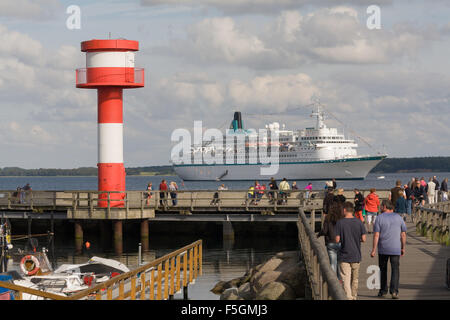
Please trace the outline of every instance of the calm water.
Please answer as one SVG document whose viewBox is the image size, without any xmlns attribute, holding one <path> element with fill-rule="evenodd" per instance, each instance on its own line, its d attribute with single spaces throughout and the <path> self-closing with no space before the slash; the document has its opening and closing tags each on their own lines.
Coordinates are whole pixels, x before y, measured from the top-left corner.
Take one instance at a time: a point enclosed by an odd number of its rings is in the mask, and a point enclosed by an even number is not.
<svg viewBox="0 0 450 320">
<path fill-rule="evenodd" d="M 34 190 L 97 190 L 97 177 L 91 176 L 89 177 L 0 177 L 0 190 L 11 190 L 29 183 Z M 366 189 L 373 187 L 380 189 L 392 188 L 395 184 L 395 180 L 400 180 L 404 183 L 408 181 L 413 177 L 425 177 L 428 181 L 428 177 L 436 175 L 440 183 L 445 177 L 450 178 L 450 172 L 438 172 L 434 173 L 426 172 L 418 172 L 414 173 L 374 174 L 369 174 L 365 180 L 345 181 L 338 181 L 338 186 L 347 189 L 359 188 Z M 145 190 L 148 183 L 152 181 L 154 189 L 158 187 L 162 179 L 169 181 L 175 181 L 181 189 L 190 189 L 201 190 L 216 189 L 223 182 L 208 181 L 190 181 L 184 182 L 177 176 L 127 176 L 126 180 L 127 190 Z M 223 183 L 230 189 L 241 190 L 246 190 L 250 186 L 251 182 L 247 181 L 224 181 Z M 325 181 L 312 181 L 313 189 L 324 189 Z M 297 183 L 300 189 L 307 185 L 307 181 L 301 181 Z M 377 178 L 384 175 L 384 179 Z"/>
<path fill-rule="evenodd" d="M 224 244 L 221 239 L 204 239 L 204 262 L 203 274 L 189 290 L 189 298 L 194 299 L 217 299 L 220 298 L 209 291 L 218 281 L 231 279 L 242 276 L 248 269 L 261 263 L 278 252 L 298 249 L 296 236 L 287 239 L 281 233 L 269 239 L 247 237 L 236 238 L 234 245 Z M 124 240 L 124 253 L 120 256 L 115 255 L 110 245 L 104 248 L 98 247 L 94 244 L 90 252 L 76 256 L 72 239 L 63 239 L 56 229 L 56 245 L 54 262 L 58 266 L 64 263 L 82 263 L 88 260 L 90 254 L 119 260 L 133 269 L 137 264 L 137 247 L 138 239 Z M 0 190 L 12 190 L 29 182 L 34 190 L 95 190 L 97 186 L 97 177 L 0 177 Z M 423 177 L 427 179 L 435 174 L 440 182 L 444 177 L 450 177 L 450 173 L 418 173 L 392 174 L 369 174 L 364 181 L 338 181 L 338 186 L 348 190 L 354 188 L 367 189 L 373 187 L 380 189 L 392 188 L 396 180 L 400 180 L 404 183 L 408 181 L 413 177 Z M 152 182 L 156 188 L 163 178 L 169 181 L 176 181 L 181 189 L 217 189 L 219 182 L 187 182 L 183 183 L 177 176 L 128 176 L 127 181 L 127 190 L 144 190 L 148 182 Z M 162 236 L 150 239 L 150 250 L 144 254 L 144 261 L 150 261 L 196 240 L 196 234 L 188 238 L 184 237 Z M 224 182 L 229 189 L 247 189 L 251 182 Z M 313 181 L 313 188 L 322 190 L 324 186 L 324 181 Z M 298 183 L 301 189 L 307 182 L 303 181 Z M 40 245 L 45 246 L 47 241 L 41 240 Z M 377 179 L 382 175 L 386 177 L 383 179 Z M 17 268 L 16 262 L 11 268 Z"/>
</svg>

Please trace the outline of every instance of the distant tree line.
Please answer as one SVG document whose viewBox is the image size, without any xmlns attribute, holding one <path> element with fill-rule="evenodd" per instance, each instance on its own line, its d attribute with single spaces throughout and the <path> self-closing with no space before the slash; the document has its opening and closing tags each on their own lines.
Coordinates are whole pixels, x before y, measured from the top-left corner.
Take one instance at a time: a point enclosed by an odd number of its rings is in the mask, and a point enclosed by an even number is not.
<svg viewBox="0 0 450 320">
<path fill-rule="evenodd" d="M 374 173 L 394 173 L 419 171 L 450 172 L 450 157 L 423 157 L 421 158 L 388 158 L 379 163 L 371 172 Z M 74 169 L 55 169 L 49 168 L 29 169 L 25 169 L 17 167 L 0 168 L 0 176 L 97 176 L 97 167 L 82 167 Z M 166 165 L 164 166 L 151 166 L 126 168 L 127 175 L 174 175 L 175 173 L 172 166 Z"/>
<path fill-rule="evenodd" d="M 98 171 L 96 167 L 84 167 L 73 169 L 57 169 L 49 168 L 29 169 L 25 169 L 17 167 L 6 167 L 4 168 L 0 168 L 0 176 L 97 176 Z M 175 174 L 171 166 L 147 166 L 149 167 L 144 167 L 126 168 L 127 175 L 141 175 L 145 174 L 158 175 L 170 175 Z"/>
<path fill-rule="evenodd" d="M 412 172 L 429 172 L 450 172 L 450 157 L 418 157 L 414 158 L 386 158 L 370 171 L 373 173 L 389 173 Z"/>
</svg>

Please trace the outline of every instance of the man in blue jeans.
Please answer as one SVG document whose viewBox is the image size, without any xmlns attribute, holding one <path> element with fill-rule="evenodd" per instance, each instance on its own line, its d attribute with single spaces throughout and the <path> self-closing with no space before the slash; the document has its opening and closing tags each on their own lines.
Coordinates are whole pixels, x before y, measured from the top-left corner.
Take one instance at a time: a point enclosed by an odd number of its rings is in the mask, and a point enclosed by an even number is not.
<svg viewBox="0 0 450 320">
<path fill-rule="evenodd" d="M 392 296 L 393 299 L 398 299 L 399 277 L 400 272 L 399 267 L 400 257 L 405 254 L 406 238 L 406 234 L 407 228 L 401 216 L 393 211 L 393 206 L 391 202 L 387 200 L 383 200 L 381 206 L 382 214 L 377 217 L 374 227 L 373 249 L 372 247 L 371 257 L 375 256 L 376 250 L 378 247 L 378 252 L 380 272 L 380 289 L 378 295 L 378 297 L 384 298 L 388 291 L 387 282 L 387 273 L 388 261 L 390 261 L 391 267 L 391 278 L 389 292 Z"/>
</svg>

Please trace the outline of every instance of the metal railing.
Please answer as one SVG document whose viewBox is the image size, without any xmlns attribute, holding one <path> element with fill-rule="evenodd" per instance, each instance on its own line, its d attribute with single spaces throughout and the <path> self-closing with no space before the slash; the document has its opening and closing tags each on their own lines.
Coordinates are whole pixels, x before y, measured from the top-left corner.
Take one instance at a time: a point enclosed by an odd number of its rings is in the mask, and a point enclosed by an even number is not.
<svg viewBox="0 0 450 320">
<path fill-rule="evenodd" d="M 120 84 L 135 84 L 140 86 L 144 86 L 145 76 L 145 68 L 134 68 L 130 72 L 130 68 L 124 68 L 120 71 L 115 70 L 113 74 L 102 75 L 104 78 L 98 78 L 92 79 L 92 74 L 90 74 L 88 68 L 77 68 L 76 71 L 76 85 L 79 86 L 91 85 L 95 87 L 95 86 Z M 103 81 L 105 78 L 108 82 Z"/>
<path fill-rule="evenodd" d="M 325 246 L 317 238 L 314 231 L 315 219 L 308 220 L 302 209 L 299 209 L 299 219 L 297 223 L 301 250 L 306 268 L 311 291 L 312 300 L 327 300 L 331 299 L 336 300 L 347 300 L 344 290 L 337 277 L 336 273 L 332 270 L 327 252 Z M 314 213 L 310 216 L 313 217 Z"/>
<path fill-rule="evenodd" d="M 0 287 L 6 288 L 15 292 L 15 298 L 19 300 L 23 300 L 23 293 L 49 300 L 123 300 L 127 299 L 134 300 L 138 299 L 143 300 L 163 300 L 172 299 L 175 294 L 183 290 L 183 295 L 186 300 L 187 297 L 188 285 L 192 283 L 198 276 L 202 275 L 202 239 L 139 267 L 129 272 L 114 277 L 104 282 L 69 296 L 65 296 L 20 286 L 6 282 L 0 281 Z"/>
<path fill-rule="evenodd" d="M 448 246 L 450 245 L 449 229 L 450 227 L 450 201 L 431 204 L 416 207 L 413 212 L 413 220 L 416 224 L 416 232 L 421 235 L 429 238 L 432 240 Z"/>
</svg>

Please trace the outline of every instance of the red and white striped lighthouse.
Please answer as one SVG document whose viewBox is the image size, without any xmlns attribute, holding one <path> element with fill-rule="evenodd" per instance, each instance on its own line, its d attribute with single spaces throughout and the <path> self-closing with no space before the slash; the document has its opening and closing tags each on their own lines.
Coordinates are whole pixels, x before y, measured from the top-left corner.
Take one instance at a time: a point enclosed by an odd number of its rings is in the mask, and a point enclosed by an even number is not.
<svg viewBox="0 0 450 320">
<path fill-rule="evenodd" d="M 104 40 L 94 39 L 81 43 L 81 51 L 86 53 L 86 68 L 76 70 L 76 88 L 82 88 L 97 89 L 98 97 L 98 191 L 125 191 L 125 170 L 123 162 L 123 89 L 144 87 L 144 69 L 134 68 L 135 58 L 135 51 L 140 50 L 138 41 L 119 39 L 112 39 Z M 124 201 L 116 201 L 123 199 L 124 194 L 113 192 L 110 196 L 112 207 L 124 206 Z M 108 205 L 106 201 L 99 201 L 99 206 L 103 207 Z M 100 194 L 99 199 L 106 199 L 108 194 Z"/>
</svg>

